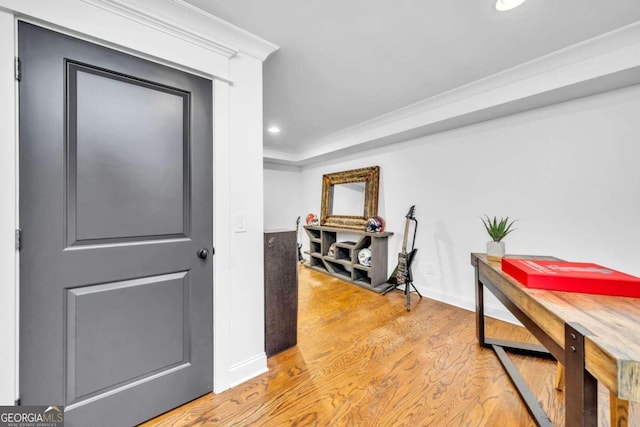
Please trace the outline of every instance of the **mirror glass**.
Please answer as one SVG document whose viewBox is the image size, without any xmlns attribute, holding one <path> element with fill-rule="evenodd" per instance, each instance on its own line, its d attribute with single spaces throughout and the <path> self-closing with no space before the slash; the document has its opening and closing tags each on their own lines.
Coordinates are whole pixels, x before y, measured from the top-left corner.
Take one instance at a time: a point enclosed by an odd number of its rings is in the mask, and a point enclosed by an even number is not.
<svg viewBox="0 0 640 427">
<path fill-rule="evenodd" d="M 334 184 L 333 191 L 332 215 L 364 216 L 365 196 L 365 182 L 357 182 L 353 183 Z"/>
</svg>

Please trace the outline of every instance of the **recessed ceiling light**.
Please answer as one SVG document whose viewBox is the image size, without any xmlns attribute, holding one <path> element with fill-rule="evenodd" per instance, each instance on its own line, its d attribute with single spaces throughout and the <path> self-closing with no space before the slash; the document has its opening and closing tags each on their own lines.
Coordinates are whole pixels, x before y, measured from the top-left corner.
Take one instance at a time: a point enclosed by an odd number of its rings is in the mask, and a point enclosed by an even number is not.
<svg viewBox="0 0 640 427">
<path fill-rule="evenodd" d="M 281 129 L 277 126 L 270 126 L 267 130 L 268 132 L 273 134 L 277 134 L 281 132 Z"/>
<path fill-rule="evenodd" d="M 507 11 L 519 6 L 527 0 L 497 0 L 495 6 L 495 8 L 499 11 Z"/>
</svg>

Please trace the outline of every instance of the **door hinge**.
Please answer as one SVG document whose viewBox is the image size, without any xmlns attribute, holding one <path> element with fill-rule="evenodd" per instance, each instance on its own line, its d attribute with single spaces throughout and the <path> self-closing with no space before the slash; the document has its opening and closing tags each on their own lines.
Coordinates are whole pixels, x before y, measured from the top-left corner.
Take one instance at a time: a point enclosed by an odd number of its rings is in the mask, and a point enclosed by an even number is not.
<svg viewBox="0 0 640 427">
<path fill-rule="evenodd" d="M 18 252 L 19 251 L 21 250 L 22 242 L 22 230 L 20 229 L 16 229 L 15 232 L 15 248 Z"/>
<path fill-rule="evenodd" d="M 16 57 L 15 60 L 15 79 L 20 82 L 21 80 L 21 61 L 19 57 Z"/>
</svg>

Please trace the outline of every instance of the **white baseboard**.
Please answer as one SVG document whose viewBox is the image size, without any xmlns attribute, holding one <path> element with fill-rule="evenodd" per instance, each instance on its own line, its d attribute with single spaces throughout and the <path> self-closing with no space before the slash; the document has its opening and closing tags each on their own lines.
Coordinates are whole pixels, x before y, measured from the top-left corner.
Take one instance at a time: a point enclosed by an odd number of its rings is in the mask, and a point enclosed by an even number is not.
<svg viewBox="0 0 640 427">
<path fill-rule="evenodd" d="M 259 375 L 268 371 L 266 354 L 264 352 L 260 354 L 239 363 L 232 365 L 229 372 L 229 388 L 234 387 Z"/>
</svg>

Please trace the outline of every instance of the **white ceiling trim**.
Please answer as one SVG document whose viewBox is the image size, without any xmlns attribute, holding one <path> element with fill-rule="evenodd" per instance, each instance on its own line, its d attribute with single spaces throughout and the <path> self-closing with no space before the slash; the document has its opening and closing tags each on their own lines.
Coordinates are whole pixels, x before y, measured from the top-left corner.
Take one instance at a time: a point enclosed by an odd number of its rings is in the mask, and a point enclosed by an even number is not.
<svg viewBox="0 0 640 427">
<path fill-rule="evenodd" d="M 179 38 L 229 58 L 241 52 L 259 60 L 264 61 L 272 52 L 276 51 L 279 47 L 231 24 L 180 0 L 82 0 L 83 2 L 96 6 L 134 21 Z"/>
<path fill-rule="evenodd" d="M 199 16 L 203 19 L 206 27 L 210 26 L 214 21 L 219 26 L 225 29 L 226 36 L 233 45 L 239 46 L 239 50 L 253 57 L 262 61 L 266 60 L 269 55 L 279 49 L 279 46 L 261 38 L 252 33 L 234 25 L 217 17 L 182 0 L 173 0 L 173 2 L 180 6 L 189 10 Z M 189 24 L 193 24 L 193 16 L 190 16 Z"/>
<path fill-rule="evenodd" d="M 533 109 L 640 83 L 640 22 L 630 25 L 569 47 L 400 109 L 316 141 L 296 153 L 280 151 L 271 147 L 265 147 L 264 154 L 265 165 L 281 164 L 285 165 L 304 166 L 335 158 L 370 148 L 387 145 Z"/>
<path fill-rule="evenodd" d="M 124 17 L 140 24 L 142 24 L 192 43 L 224 56 L 228 58 L 236 55 L 238 51 L 234 48 L 220 44 L 204 36 L 185 29 L 178 25 L 168 22 L 165 18 L 161 18 L 147 10 L 143 11 L 139 5 L 128 4 L 118 0 L 80 0 L 84 2 Z"/>
</svg>

